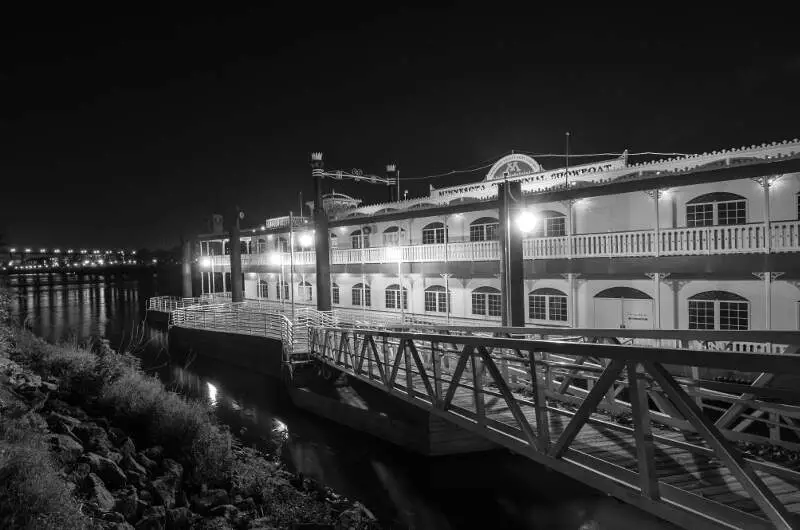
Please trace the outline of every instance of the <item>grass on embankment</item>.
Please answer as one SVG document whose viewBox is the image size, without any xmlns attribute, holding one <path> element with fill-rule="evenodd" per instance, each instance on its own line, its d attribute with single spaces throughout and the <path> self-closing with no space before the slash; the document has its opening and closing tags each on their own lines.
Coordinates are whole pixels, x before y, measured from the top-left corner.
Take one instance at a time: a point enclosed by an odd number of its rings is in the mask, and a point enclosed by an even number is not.
<svg viewBox="0 0 800 530">
<path fill-rule="evenodd" d="M 0 326 L 8 339 L 0 347 L 0 357 L 6 356 L 46 379 L 50 377 L 58 378 L 59 390 L 79 399 L 79 406 L 101 410 L 108 419 L 134 437 L 138 447 L 162 445 L 165 455 L 182 463 L 187 472 L 185 479 L 197 486 L 229 488 L 255 498 L 261 512 L 270 514 L 276 527 L 286 527 L 295 522 L 331 523 L 333 515 L 329 506 L 321 499 L 293 487 L 278 465 L 257 455 L 254 451 L 241 449 L 227 430 L 216 423 L 206 404 L 188 399 L 166 389 L 158 379 L 143 373 L 134 355 L 118 353 L 101 344 L 92 350 L 73 345 L 52 345 L 26 330 L 8 324 L 7 318 Z M 4 417 L 0 416 L 0 510 L 0 527 L 12 527 L 3 523 L 5 516 L 28 522 L 13 527 L 46 528 L 81 528 L 86 521 L 49 458 L 41 435 Z M 37 517 L 51 517 L 53 524 L 43 520 L 35 522 Z"/>
</svg>

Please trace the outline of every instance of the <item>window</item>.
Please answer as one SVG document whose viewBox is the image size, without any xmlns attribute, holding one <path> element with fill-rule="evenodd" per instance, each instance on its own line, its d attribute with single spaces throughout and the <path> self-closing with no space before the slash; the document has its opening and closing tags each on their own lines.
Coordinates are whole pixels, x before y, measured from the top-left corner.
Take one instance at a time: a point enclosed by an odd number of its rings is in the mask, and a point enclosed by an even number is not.
<svg viewBox="0 0 800 530">
<path fill-rule="evenodd" d="M 280 252 L 289 252 L 289 244 L 286 238 L 281 237 L 277 239 L 276 244 L 276 250 Z"/>
<path fill-rule="evenodd" d="M 370 286 L 359 283 L 355 285 L 352 289 L 352 306 L 371 306 L 371 291 Z"/>
<path fill-rule="evenodd" d="M 472 315 L 502 316 L 502 298 L 499 290 L 491 287 L 479 287 L 471 292 L 472 306 Z"/>
<path fill-rule="evenodd" d="M 279 280 L 276 287 L 277 298 L 280 299 L 287 300 L 290 298 L 289 289 L 289 283 L 284 281 Z"/>
<path fill-rule="evenodd" d="M 539 216 L 540 221 L 533 232 L 533 237 L 557 237 L 566 235 L 566 217 L 559 212 L 547 210 L 540 213 Z"/>
<path fill-rule="evenodd" d="M 568 322 L 567 295 L 560 290 L 549 288 L 541 288 L 530 292 L 528 298 L 529 314 L 529 318 L 533 320 L 564 322 Z"/>
<path fill-rule="evenodd" d="M 311 284 L 308 282 L 304 281 L 299 283 L 298 288 L 298 296 L 301 301 L 312 301 L 313 290 Z"/>
<path fill-rule="evenodd" d="M 470 224 L 470 241 L 484 241 L 497 240 L 498 238 L 499 221 L 493 218 L 485 217 L 484 218 L 480 218 Z"/>
<path fill-rule="evenodd" d="M 335 234 L 331 234 L 330 237 L 330 248 L 338 248 L 338 236 Z"/>
<path fill-rule="evenodd" d="M 340 292 L 338 284 L 333 283 L 331 287 L 331 298 L 332 304 L 340 304 Z"/>
<path fill-rule="evenodd" d="M 444 224 L 440 222 L 432 223 L 425 226 L 422 231 L 422 244 L 443 244 L 446 240 L 445 229 Z"/>
<path fill-rule="evenodd" d="M 365 230 L 356 230 L 350 233 L 351 244 L 351 248 L 356 249 L 365 248 L 369 248 L 369 233 Z"/>
<path fill-rule="evenodd" d="M 747 220 L 747 203 L 744 197 L 732 193 L 722 192 L 717 192 L 699 196 L 686 203 L 686 221 L 687 227 L 696 227 L 720 225 L 732 225 L 745 224 Z"/>
<path fill-rule="evenodd" d="M 733 293 L 722 291 L 708 291 L 691 296 L 688 301 L 688 307 L 689 329 L 708 330 L 749 330 L 749 300 Z"/>
<path fill-rule="evenodd" d="M 384 246 L 396 246 L 401 244 L 405 231 L 396 226 L 392 226 L 383 231 L 383 242 Z"/>
<path fill-rule="evenodd" d="M 259 279 L 257 285 L 257 290 L 259 298 L 269 298 L 269 286 L 268 282 L 262 279 Z"/>
<path fill-rule="evenodd" d="M 425 308 L 425 312 L 448 312 L 449 298 L 449 293 L 446 292 L 444 287 L 440 286 L 433 286 L 426 289 L 424 294 Z"/>
<path fill-rule="evenodd" d="M 387 309 L 401 309 L 400 304 L 400 287 L 397 283 L 389 286 L 385 290 L 385 305 Z M 408 310 L 408 290 L 404 287 L 402 290 L 402 310 Z"/>
</svg>

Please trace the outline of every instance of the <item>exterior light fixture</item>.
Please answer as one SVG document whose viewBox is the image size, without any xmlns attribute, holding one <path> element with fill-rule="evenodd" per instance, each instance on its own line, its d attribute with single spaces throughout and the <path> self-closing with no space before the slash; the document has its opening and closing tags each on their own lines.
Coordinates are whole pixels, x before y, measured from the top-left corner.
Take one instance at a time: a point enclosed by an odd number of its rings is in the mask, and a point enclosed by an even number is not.
<svg viewBox="0 0 800 530">
<path fill-rule="evenodd" d="M 525 234 L 529 233 L 536 229 L 539 220 L 537 216 L 529 211 L 525 210 L 520 212 L 516 219 L 518 228 Z"/>
<path fill-rule="evenodd" d="M 301 247 L 307 247 L 312 245 L 313 243 L 313 236 L 311 233 L 307 232 L 300 234 L 300 235 L 298 239 L 299 243 L 300 243 Z"/>
<path fill-rule="evenodd" d="M 9 251 L 13 253 L 14 252 L 16 252 L 16 248 L 10 248 Z"/>
<path fill-rule="evenodd" d="M 201 266 L 204 268 L 210 268 L 212 264 L 212 258 L 210 257 L 203 257 L 201 260 Z"/>
<path fill-rule="evenodd" d="M 31 249 L 29 248 L 25 248 L 25 252 L 28 253 L 32 252 L 31 251 Z"/>
<path fill-rule="evenodd" d="M 270 264 L 275 265 L 281 265 L 282 263 L 282 256 L 278 253 L 274 253 L 270 254 L 269 259 Z"/>
<path fill-rule="evenodd" d="M 45 248 L 41 248 L 40 251 L 40 253 L 46 253 L 47 250 Z"/>
</svg>

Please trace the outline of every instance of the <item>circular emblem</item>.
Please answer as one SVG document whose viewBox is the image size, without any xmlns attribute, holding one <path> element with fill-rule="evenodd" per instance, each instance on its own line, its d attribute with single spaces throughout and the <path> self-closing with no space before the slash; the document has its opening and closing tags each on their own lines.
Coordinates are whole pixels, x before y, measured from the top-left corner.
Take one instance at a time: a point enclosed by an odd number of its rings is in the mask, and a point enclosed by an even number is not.
<svg viewBox="0 0 800 530">
<path fill-rule="evenodd" d="M 488 172 L 485 180 L 489 181 L 498 180 L 537 173 L 543 170 L 537 161 L 531 157 L 523 154 L 512 154 L 504 157 L 497 161 Z"/>
</svg>

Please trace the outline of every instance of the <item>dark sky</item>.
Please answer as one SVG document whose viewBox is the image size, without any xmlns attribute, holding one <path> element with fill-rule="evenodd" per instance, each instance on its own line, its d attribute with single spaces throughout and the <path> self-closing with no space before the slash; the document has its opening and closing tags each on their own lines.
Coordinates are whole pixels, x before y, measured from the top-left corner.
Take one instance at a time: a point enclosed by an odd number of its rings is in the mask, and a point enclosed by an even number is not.
<svg viewBox="0 0 800 530">
<path fill-rule="evenodd" d="M 0 141 L 0 230 L 10 244 L 35 246 L 164 247 L 176 244 L 180 235 L 205 231 L 205 220 L 215 210 L 225 213 L 237 203 L 247 211 L 247 225 L 296 210 L 298 190 L 311 198 L 309 151 L 324 150 L 327 168 L 359 168 L 378 174 L 387 161 L 398 161 L 404 179 L 466 167 L 513 150 L 562 153 L 565 131 L 572 131 L 571 151 L 579 153 L 634 151 L 696 152 L 800 137 L 800 45 L 790 17 L 775 13 L 731 19 L 719 12 L 584 11 L 577 2 L 563 12 L 523 11 L 487 1 L 472 9 L 454 7 L 422 10 L 382 6 L 350 8 L 340 1 L 323 10 L 299 1 L 277 7 L 254 10 L 123 12 L 35 11 L 5 14 L 2 26 Z M 337 183 L 335 189 L 375 199 L 387 198 L 387 188 Z M 480 173 L 432 181 L 436 186 L 481 179 Z M 429 181 L 408 182 L 411 196 L 425 193 Z M 559 165 L 554 159 L 540 158 L 545 168 Z"/>
</svg>

